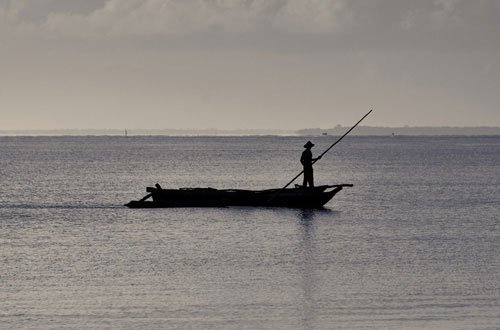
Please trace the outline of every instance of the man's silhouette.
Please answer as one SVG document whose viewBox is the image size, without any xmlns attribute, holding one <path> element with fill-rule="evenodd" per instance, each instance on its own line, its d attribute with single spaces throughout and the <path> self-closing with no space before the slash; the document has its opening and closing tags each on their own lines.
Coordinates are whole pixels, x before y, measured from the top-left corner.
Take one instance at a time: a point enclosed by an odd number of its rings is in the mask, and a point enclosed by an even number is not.
<svg viewBox="0 0 500 330">
<path fill-rule="evenodd" d="M 311 141 L 308 141 L 303 147 L 307 149 L 303 151 L 300 161 L 303 166 L 304 170 L 303 187 L 306 187 L 309 183 L 309 187 L 314 187 L 313 169 L 312 165 L 314 161 L 321 159 L 321 156 L 317 158 L 313 159 L 311 149 L 314 145 Z"/>
</svg>

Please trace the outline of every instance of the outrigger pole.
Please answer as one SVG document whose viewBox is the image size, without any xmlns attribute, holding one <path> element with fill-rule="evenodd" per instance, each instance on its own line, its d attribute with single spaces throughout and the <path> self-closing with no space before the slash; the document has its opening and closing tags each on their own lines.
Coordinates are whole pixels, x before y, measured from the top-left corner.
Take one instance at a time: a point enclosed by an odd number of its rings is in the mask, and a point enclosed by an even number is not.
<svg viewBox="0 0 500 330">
<path fill-rule="evenodd" d="M 352 127 L 343 135 L 327 149 L 316 159 L 312 162 L 312 164 L 316 163 L 319 159 L 320 158 L 324 155 L 338 143 L 347 135 L 363 120 L 374 110 L 372 109 L 366 114 Z M 297 175 L 289 182 L 278 192 L 277 192 L 275 196 L 279 194 L 281 191 L 285 189 L 292 183 L 300 176 L 304 173 L 304 170 L 303 170 Z"/>
</svg>

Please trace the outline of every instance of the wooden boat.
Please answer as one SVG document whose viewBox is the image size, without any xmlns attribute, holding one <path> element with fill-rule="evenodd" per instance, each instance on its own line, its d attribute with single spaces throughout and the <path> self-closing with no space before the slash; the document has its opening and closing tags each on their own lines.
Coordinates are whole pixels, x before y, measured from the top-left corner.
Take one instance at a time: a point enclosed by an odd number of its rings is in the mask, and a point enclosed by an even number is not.
<svg viewBox="0 0 500 330">
<path fill-rule="evenodd" d="M 239 206 L 268 207 L 309 208 L 321 208 L 339 192 L 345 187 L 352 187 L 352 184 L 325 185 L 309 188 L 298 186 L 294 188 L 282 189 L 281 188 L 256 191 L 252 190 L 226 189 L 221 190 L 210 188 L 197 188 L 163 189 L 157 183 L 156 187 L 147 187 L 146 191 L 150 193 L 140 200 L 130 202 L 124 205 L 130 208 L 162 208 L 185 207 L 216 207 Z M 148 200 L 151 196 L 152 200 Z"/>
<path fill-rule="evenodd" d="M 345 187 L 352 187 L 353 184 L 324 185 L 311 188 L 298 186 L 294 188 L 286 188 L 305 172 L 303 170 L 281 189 L 272 189 L 256 191 L 250 190 L 241 190 L 233 189 L 221 190 L 210 188 L 197 188 L 163 189 L 157 184 L 153 187 L 149 187 L 145 190 L 150 193 L 140 200 L 130 202 L 124 205 L 130 208 L 156 208 L 189 207 L 215 207 L 238 206 L 275 207 L 304 208 L 321 208 L 339 192 Z M 372 109 L 366 114 L 352 127 L 318 157 L 312 161 L 312 165 L 316 162 L 347 135 L 365 118 L 374 110 Z M 147 200 L 152 197 L 151 201 Z"/>
</svg>

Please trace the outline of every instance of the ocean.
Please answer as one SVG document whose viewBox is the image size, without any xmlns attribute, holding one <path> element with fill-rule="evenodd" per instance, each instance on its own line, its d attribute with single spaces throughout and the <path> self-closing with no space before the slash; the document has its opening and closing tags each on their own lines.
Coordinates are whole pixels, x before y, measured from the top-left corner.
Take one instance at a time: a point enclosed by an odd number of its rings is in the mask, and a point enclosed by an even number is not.
<svg viewBox="0 0 500 330">
<path fill-rule="evenodd" d="M 302 170 L 298 159 L 308 138 L 315 143 L 313 156 L 325 150 L 338 137 L 260 136 L 233 137 L 103 136 L 0 137 L 0 329 L 500 329 L 500 137 L 346 137 L 315 165 L 315 184 L 353 183 L 353 188 L 344 188 L 321 210 L 234 207 L 222 208 L 128 209 L 123 204 L 146 195 L 145 188 L 158 183 L 165 188 L 196 187 L 263 189 L 281 187 Z"/>
</svg>

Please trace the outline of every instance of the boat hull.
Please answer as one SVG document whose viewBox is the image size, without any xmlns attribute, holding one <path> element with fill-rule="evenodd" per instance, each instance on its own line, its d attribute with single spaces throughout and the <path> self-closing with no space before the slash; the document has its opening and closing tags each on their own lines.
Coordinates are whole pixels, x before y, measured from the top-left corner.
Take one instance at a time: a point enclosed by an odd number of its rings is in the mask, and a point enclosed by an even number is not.
<svg viewBox="0 0 500 330">
<path fill-rule="evenodd" d="M 155 187 L 148 187 L 147 190 L 150 194 L 138 201 L 132 201 L 124 205 L 130 208 L 165 208 L 188 207 L 221 207 L 236 206 L 269 207 L 306 208 L 321 208 L 346 186 L 350 187 L 353 185 L 347 184 L 342 185 L 322 186 L 311 188 L 305 188 L 273 189 L 257 191 L 249 190 L 221 190 L 210 188 L 163 189 L 159 186 Z M 146 200 L 151 197 L 153 200 Z"/>
</svg>

